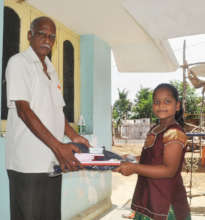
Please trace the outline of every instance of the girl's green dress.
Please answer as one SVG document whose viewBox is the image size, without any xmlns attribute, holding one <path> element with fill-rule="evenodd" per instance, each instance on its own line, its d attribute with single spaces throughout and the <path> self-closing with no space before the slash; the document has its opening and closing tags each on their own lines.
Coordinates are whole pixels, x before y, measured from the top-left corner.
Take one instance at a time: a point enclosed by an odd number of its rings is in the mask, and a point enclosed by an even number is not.
<svg viewBox="0 0 205 220">
<path fill-rule="evenodd" d="M 153 219 L 137 212 L 136 213 L 134 220 L 153 220 Z M 173 209 L 171 208 L 169 212 L 167 220 L 176 220 L 176 219 Z M 191 216 L 189 216 L 191 215 L 187 216 L 186 220 L 191 220 Z"/>
</svg>

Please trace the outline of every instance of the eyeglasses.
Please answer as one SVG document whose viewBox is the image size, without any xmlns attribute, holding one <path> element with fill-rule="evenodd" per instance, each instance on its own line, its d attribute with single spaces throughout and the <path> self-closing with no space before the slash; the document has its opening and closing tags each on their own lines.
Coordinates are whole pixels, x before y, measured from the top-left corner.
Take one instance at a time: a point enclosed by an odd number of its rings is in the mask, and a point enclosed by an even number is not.
<svg viewBox="0 0 205 220">
<path fill-rule="evenodd" d="M 35 33 L 39 38 L 44 39 L 48 38 L 51 42 L 54 42 L 56 38 L 56 35 L 54 34 L 48 34 L 42 31 L 38 31 Z"/>
</svg>

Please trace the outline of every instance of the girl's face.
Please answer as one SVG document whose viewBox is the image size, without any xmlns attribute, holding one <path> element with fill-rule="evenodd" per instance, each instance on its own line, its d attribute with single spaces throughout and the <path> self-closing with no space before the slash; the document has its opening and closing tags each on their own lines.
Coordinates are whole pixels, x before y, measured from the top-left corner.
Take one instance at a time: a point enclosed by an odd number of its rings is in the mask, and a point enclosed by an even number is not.
<svg viewBox="0 0 205 220">
<path fill-rule="evenodd" d="M 176 101 L 172 94 L 170 90 L 165 88 L 160 88 L 162 89 L 158 89 L 155 93 L 155 95 L 153 99 L 153 106 L 152 106 L 154 114 L 161 120 L 174 120 L 176 111 L 179 111 L 180 107 L 180 103 Z"/>
</svg>

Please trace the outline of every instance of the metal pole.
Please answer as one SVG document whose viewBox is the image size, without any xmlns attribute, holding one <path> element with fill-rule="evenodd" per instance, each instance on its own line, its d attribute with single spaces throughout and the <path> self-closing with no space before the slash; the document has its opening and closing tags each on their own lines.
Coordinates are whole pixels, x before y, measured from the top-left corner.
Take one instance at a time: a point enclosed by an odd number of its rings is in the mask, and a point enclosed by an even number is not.
<svg viewBox="0 0 205 220">
<path fill-rule="evenodd" d="M 186 86 L 187 88 L 186 81 L 186 71 L 187 67 L 186 56 L 186 42 L 184 39 L 183 48 L 183 91 L 182 104 L 184 112 L 185 114 L 186 110 Z"/>
<path fill-rule="evenodd" d="M 187 64 L 187 67 L 195 65 L 205 64 L 205 62 L 194 62 L 196 63 L 191 63 Z M 179 66 L 183 68 L 184 65 L 181 65 Z"/>
</svg>

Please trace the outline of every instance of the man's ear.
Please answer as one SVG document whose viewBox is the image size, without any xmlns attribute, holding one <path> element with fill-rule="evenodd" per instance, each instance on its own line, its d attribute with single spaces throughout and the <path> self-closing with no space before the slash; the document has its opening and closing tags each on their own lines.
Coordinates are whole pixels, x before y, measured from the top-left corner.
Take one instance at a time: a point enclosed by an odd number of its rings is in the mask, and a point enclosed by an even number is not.
<svg viewBox="0 0 205 220">
<path fill-rule="evenodd" d="M 30 29 L 27 34 L 27 38 L 30 43 L 30 41 L 33 35 Z"/>
</svg>

